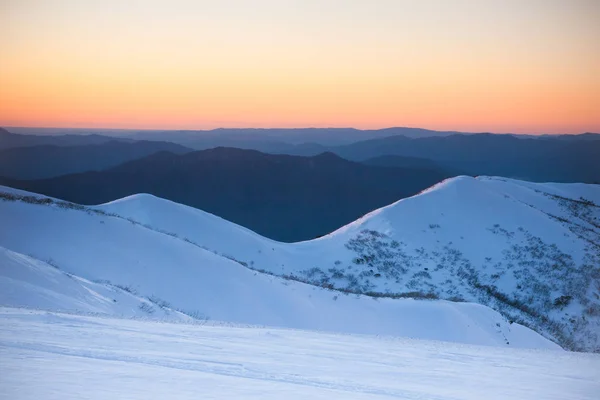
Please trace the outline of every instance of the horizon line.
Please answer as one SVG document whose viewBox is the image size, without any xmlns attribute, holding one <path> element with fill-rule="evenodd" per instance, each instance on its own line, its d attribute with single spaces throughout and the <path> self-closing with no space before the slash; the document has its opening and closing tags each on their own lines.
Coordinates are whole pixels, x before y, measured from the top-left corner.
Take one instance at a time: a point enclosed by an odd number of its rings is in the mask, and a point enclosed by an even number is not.
<svg viewBox="0 0 600 400">
<path fill-rule="evenodd" d="M 324 127 L 311 126 L 297 127 L 232 127 L 202 128 L 187 128 L 183 129 L 173 128 L 129 128 L 107 127 L 83 127 L 61 126 L 26 126 L 0 125 L 0 128 L 8 129 L 44 129 L 49 130 L 53 129 L 58 130 L 62 129 L 67 130 L 83 130 L 106 131 L 146 131 L 150 132 L 155 131 L 170 132 L 210 132 L 222 130 L 287 130 L 291 131 L 296 130 L 352 130 L 365 132 L 372 131 L 381 131 L 395 129 L 411 129 L 445 133 L 466 134 L 483 134 L 506 135 L 543 136 L 577 135 L 592 134 L 600 134 L 600 132 L 584 131 L 576 133 L 559 133 L 529 132 L 525 133 L 484 131 L 452 130 L 442 130 L 426 128 L 406 126 L 392 126 L 381 128 L 358 128 L 349 126 L 345 127 L 336 127 L 332 126 Z"/>
</svg>

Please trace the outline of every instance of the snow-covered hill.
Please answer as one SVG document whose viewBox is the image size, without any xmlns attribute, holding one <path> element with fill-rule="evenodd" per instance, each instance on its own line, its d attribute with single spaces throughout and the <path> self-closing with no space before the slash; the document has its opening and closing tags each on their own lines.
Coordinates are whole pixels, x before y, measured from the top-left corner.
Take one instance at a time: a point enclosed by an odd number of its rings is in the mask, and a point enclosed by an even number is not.
<svg viewBox="0 0 600 400">
<path fill-rule="evenodd" d="M 110 217 L 101 223 L 86 213 L 36 206 L 38 219 L 44 215 L 62 220 L 63 228 L 44 240 L 49 247 L 37 250 L 39 254 L 52 250 L 54 257 L 45 262 L 0 247 L 0 305 L 87 314 L 156 319 L 164 321 L 225 322 L 341 332 L 392 335 L 506 347 L 560 348 L 531 330 L 517 324 L 510 324 L 495 311 L 477 304 L 384 299 L 374 300 L 366 296 L 345 296 L 333 291 L 252 271 L 235 262 L 218 256 L 176 238 L 152 231 L 119 218 Z M 95 223 L 81 236 L 81 231 L 67 228 L 91 221 Z M 172 265 L 156 258 L 164 252 L 174 258 Z M 63 245 L 72 241 L 76 247 Z M 102 230 L 94 230 L 96 223 Z"/>
<path fill-rule="evenodd" d="M 510 319 L 526 324 L 569 349 L 600 351 L 600 186 L 581 184 L 538 184 L 492 177 L 458 177 L 443 182 L 420 194 L 375 211 L 323 238 L 295 244 L 278 243 L 259 236 L 245 229 L 198 210 L 186 207 L 174 207 L 172 203 L 147 195 L 137 195 L 101 206 L 102 211 L 113 212 L 179 235 L 220 254 L 224 254 L 252 268 L 350 292 L 397 297 L 427 297 L 480 302 L 499 311 Z"/>
<path fill-rule="evenodd" d="M 519 328 L 483 307 L 457 301 L 477 302 L 496 309 L 511 320 L 522 322 L 569 349 L 599 350 L 600 288 L 599 213 L 600 187 L 593 185 L 565 184 L 534 184 L 498 178 L 474 178 L 460 177 L 443 182 L 421 194 L 376 211 L 331 234 L 312 241 L 290 244 L 275 242 L 209 214 L 148 195 L 137 195 L 89 209 L 5 188 L 0 207 L 0 246 L 56 265 L 62 270 L 82 278 L 134 289 L 139 296 L 165 302 L 184 313 L 237 322 L 336 331 L 392 334 L 476 343 L 518 343 L 502 336 Z M 456 302 L 401 300 L 397 297 L 447 298 Z M 484 327 L 483 333 L 472 334 L 473 325 Z M 354 295 L 363 292 L 374 297 Z"/>
</svg>

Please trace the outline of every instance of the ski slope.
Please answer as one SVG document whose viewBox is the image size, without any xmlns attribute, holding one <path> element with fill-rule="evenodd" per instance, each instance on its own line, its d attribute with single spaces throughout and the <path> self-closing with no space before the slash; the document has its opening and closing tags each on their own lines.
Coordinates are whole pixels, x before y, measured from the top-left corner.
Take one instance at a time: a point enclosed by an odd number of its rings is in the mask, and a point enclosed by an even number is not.
<svg viewBox="0 0 600 400">
<path fill-rule="evenodd" d="M 116 398 L 139 399 L 155 398 L 198 399 L 395 399 L 477 400 L 482 399 L 593 400 L 600 394 L 600 355 L 547 350 L 511 349 L 376 336 L 332 334 L 282 329 L 192 325 L 68 315 L 59 313 L 0 308 L 0 399 L 99 399 Z"/>
<path fill-rule="evenodd" d="M 311 241 L 291 244 L 275 242 L 208 213 L 148 195 L 136 195 L 92 208 L 62 206 L 37 196 L 35 201 L 11 200 L 0 201 L 0 247 L 44 261 L 50 261 L 61 270 L 85 280 L 132 289 L 140 299 L 152 298 L 164 307 L 201 318 L 262 325 L 343 332 L 386 334 L 471 343 L 531 347 L 530 339 L 511 338 L 512 331 L 525 329 L 507 320 L 523 322 L 566 349 L 596 350 L 600 347 L 599 302 L 600 255 L 597 247 L 600 192 L 598 185 L 566 184 L 536 184 L 490 177 L 460 177 L 444 181 L 421 194 L 379 209 L 327 236 Z M 379 298 L 356 295 L 362 293 L 388 297 L 423 296 L 480 303 L 503 313 L 504 318 L 484 307 L 466 303 Z M 21 196 L 34 196 L 11 188 L 0 188 L 0 192 Z"/>
</svg>

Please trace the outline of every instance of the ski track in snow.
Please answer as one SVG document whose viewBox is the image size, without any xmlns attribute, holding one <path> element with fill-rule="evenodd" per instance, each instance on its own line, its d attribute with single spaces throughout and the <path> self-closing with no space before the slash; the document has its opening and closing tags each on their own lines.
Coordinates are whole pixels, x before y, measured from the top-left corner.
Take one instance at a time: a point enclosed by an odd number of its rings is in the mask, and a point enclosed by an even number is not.
<svg viewBox="0 0 600 400">
<path fill-rule="evenodd" d="M 390 398 L 413 399 L 596 399 L 600 389 L 600 355 L 547 350 L 524 350 L 364 335 L 345 335 L 281 329 L 202 326 L 79 316 L 0 307 L 0 399 L 139 398 L 220 398 L 303 399 L 307 398 L 380 399 Z"/>
</svg>

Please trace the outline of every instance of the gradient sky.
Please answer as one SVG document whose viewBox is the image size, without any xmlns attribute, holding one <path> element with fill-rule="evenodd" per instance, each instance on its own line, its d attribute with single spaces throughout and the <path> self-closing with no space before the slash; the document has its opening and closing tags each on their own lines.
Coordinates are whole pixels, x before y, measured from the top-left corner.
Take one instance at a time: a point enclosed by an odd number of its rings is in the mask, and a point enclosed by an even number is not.
<svg viewBox="0 0 600 400">
<path fill-rule="evenodd" d="M 0 0 L 0 126 L 93 127 L 175 129 L 202 129 L 220 127 L 343 127 L 372 128 L 407 126 L 444 130 L 540 133 L 600 132 L 600 0 L 338 0 L 163 0 Z"/>
</svg>

